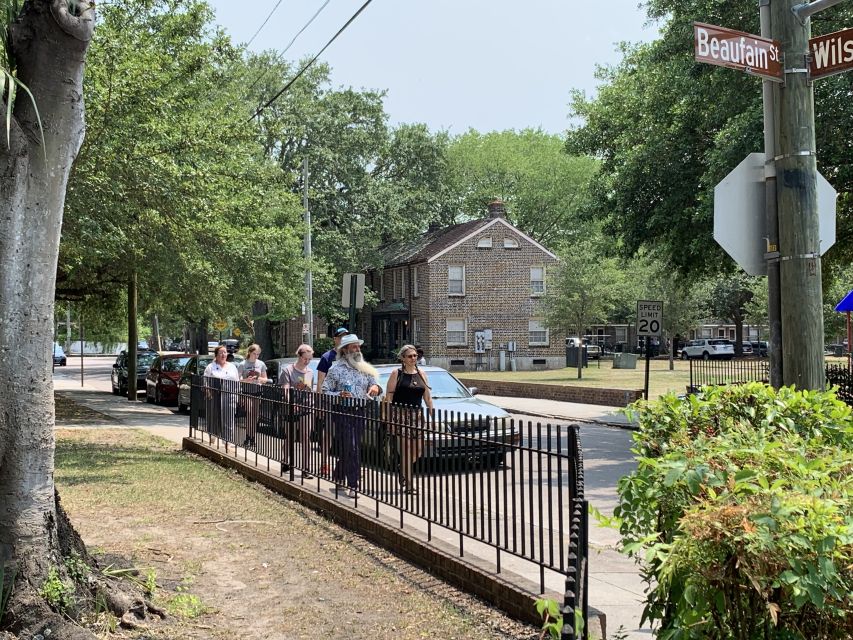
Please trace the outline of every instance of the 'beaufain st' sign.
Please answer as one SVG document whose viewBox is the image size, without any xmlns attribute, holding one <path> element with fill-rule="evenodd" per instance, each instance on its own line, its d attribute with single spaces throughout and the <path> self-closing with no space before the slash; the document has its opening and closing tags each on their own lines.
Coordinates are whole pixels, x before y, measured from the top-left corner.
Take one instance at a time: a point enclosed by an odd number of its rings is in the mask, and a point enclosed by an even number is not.
<svg viewBox="0 0 853 640">
<path fill-rule="evenodd" d="M 696 61 L 737 69 L 765 78 L 779 82 L 783 81 L 783 71 L 780 58 L 780 45 L 778 41 L 716 26 L 694 22 L 694 48 Z"/>
<path fill-rule="evenodd" d="M 809 40 L 810 58 L 810 75 L 813 80 L 850 70 L 853 66 L 853 28 L 840 31 L 821 36 L 814 37 Z"/>
</svg>

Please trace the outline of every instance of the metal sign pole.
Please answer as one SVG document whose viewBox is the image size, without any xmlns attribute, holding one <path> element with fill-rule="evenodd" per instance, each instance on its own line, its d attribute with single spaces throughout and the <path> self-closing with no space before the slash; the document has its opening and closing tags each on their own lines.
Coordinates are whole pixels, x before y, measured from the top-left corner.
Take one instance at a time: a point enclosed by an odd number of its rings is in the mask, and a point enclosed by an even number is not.
<svg viewBox="0 0 853 640">
<path fill-rule="evenodd" d="M 356 304 L 357 290 L 357 274 L 351 274 L 350 279 L 349 322 L 348 328 L 350 333 L 355 333 Z"/>
<path fill-rule="evenodd" d="M 651 346 L 651 339 L 650 335 L 645 337 L 646 344 L 645 371 L 644 393 L 644 397 L 648 402 L 649 398 L 649 378 L 650 368 Z"/>
</svg>

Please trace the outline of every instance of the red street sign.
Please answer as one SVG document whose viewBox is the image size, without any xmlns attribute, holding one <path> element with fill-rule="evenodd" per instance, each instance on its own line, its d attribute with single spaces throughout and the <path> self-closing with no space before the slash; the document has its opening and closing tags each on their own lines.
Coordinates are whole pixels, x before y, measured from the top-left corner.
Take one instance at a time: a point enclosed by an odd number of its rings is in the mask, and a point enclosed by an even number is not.
<svg viewBox="0 0 853 640">
<path fill-rule="evenodd" d="M 814 37 L 809 40 L 809 48 L 811 55 L 809 67 L 811 79 L 817 79 L 843 72 L 853 68 L 853 28 L 844 30 L 821 36 Z"/>
<path fill-rule="evenodd" d="M 694 22 L 694 52 L 696 61 L 737 69 L 775 81 L 783 82 L 783 71 L 780 58 L 780 42 L 742 32 L 702 23 Z"/>
</svg>

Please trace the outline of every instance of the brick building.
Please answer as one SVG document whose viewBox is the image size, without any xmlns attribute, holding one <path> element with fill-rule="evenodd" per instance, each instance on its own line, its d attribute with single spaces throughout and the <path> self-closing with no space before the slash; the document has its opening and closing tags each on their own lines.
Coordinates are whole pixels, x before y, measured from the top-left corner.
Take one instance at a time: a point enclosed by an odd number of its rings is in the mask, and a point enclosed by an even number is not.
<svg viewBox="0 0 853 640">
<path fill-rule="evenodd" d="M 399 346 L 409 342 L 422 346 L 430 364 L 459 370 L 498 369 L 502 362 L 507 369 L 555 368 L 564 366 L 564 336 L 551 336 L 542 316 L 541 300 L 545 292 L 547 271 L 557 263 L 557 256 L 506 221 L 503 202 L 495 201 L 489 205 L 489 217 L 438 229 L 432 228 L 414 243 L 385 251 L 385 269 L 367 273 L 367 283 L 377 294 L 380 303 L 372 309 L 365 309 L 360 318 L 359 330 L 374 361 L 388 360 Z"/>
</svg>

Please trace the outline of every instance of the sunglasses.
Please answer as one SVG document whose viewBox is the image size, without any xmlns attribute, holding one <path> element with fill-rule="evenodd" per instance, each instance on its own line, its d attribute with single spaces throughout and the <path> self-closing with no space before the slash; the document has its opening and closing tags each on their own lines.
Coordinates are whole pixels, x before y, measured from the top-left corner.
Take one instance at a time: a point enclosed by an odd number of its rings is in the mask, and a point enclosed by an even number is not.
<svg viewBox="0 0 853 640">
<path fill-rule="evenodd" d="M 407 354 L 403 357 L 410 358 L 417 358 L 417 353 L 409 353 L 411 354 Z"/>
</svg>

